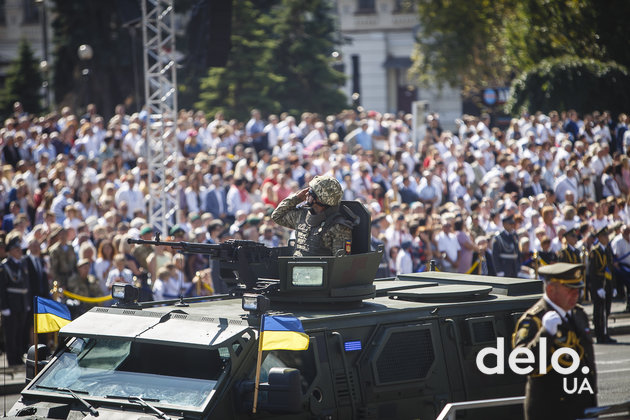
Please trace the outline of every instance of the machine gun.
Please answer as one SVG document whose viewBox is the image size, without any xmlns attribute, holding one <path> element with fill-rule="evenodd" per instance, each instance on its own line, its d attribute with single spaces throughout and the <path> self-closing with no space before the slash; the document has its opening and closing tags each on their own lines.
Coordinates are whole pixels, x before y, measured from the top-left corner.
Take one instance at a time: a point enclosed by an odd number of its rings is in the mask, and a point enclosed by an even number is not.
<svg viewBox="0 0 630 420">
<path fill-rule="evenodd" d="M 206 255 L 211 259 L 222 263 L 222 271 L 226 269 L 232 271 L 235 276 L 235 286 L 230 293 L 234 295 L 241 295 L 246 292 L 267 293 L 278 288 L 277 271 L 277 258 L 280 253 L 278 249 L 267 247 L 263 244 L 248 240 L 229 240 L 218 244 L 196 243 L 181 241 L 161 241 L 158 232 L 154 240 L 146 240 L 129 238 L 128 243 L 133 244 L 160 246 L 167 246 L 184 254 L 197 254 Z M 265 280 L 258 280 L 261 274 L 265 275 Z"/>
</svg>

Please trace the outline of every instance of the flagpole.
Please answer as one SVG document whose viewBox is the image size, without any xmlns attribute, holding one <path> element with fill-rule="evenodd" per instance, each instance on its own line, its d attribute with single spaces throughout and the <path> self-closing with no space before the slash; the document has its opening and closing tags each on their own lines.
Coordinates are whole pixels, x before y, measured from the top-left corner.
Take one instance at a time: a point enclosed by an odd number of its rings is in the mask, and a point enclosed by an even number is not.
<svg viewBox="0 0 630 420">
<path fill-rule="evenodd" d="M 38 339 L 37 316 L 38 309 L 37 302 L 37 296 L 34 296 L 34 329 L 33 327 L 34 335 L 34 345 L 35 349 L 34 360 L 35 365 L 34 368 L 34 376 L 38 375 L 37 374 L 38 366 Z"/>
<path fill-rule="evenodd" d="M 258 394 L 259 391 L 260 373 L 262 357 L 262 336 L 264 329 L 264 321 L 265 317 L 264 313 L 261 317 L 261 321 L 259 333 L 259 338 L 257 360 L 256 367 L 254 396 L 252 413 L 254 414 L 256 413 Z"/>
</svg>

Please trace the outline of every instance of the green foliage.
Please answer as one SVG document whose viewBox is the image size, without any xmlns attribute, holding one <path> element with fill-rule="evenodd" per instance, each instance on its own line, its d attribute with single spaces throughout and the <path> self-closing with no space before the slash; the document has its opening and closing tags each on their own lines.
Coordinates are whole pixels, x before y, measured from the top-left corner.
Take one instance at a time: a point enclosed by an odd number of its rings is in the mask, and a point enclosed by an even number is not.
<svg viewBox="0 0 630 420">
<path fill-rule="evenodd" d="M 276 86 L 271 93 L 281 105 L 283 109 L 294 115 L 298 115 L 305 111 L 310 111 L 324 114 L 335 113 L 347 106 L 347 99 L 339 89 L 345 78 L 344 74 L 332 68 L 332 55 L 336 43 L 332 4 L 329 0 L 282 0 L 264 20 L 266 26 L 273 28 L 272 37 L 274 44 L 272 67 L 274 73 L 283 77 L 284 82 Z"/>
<path fill-rule="evenodd" d="M 591 0 L 570 0 L 558 1 L 536 0 L 524 0 L 516 3 L 511 19 L 505 21 L 505 30 L 508 41 L 508 46 L 506 50 L 509 60 L 519 69 L 526 69 L 544 59 L 563 55 L 604 59 L 603 51 L 598 44 L 597 27 L 595 17 L 598 11 Z"/>
<path fill-rule="evenodd" d="M 249 113 L 252 108 L 258 108 L 267 112 L 280 112 L 281 106 L 273 94 L 274 87 L 285 79 L 274 73 L 271 64 L 274 42 L 268 38 L 263 22 L 262 13 L 254 7 L 250 0 L 234 1 L 232 19 L 232 46 L 226 68 L 211 68 L 201 82 L 200 100 L 194 105 L 210 114 L 214 114 L 217 110 L 224 110 L 227 118 L 249 119 Z"/>
<path fill-rule="evenodd" d="M 627 111 L 630 107 L 630 77 L 626 68 L 614 62 L 603 62 L 592 59 L 582 59 L 572 56 L 563 56 L 544 60 L 519 76 L 512 84 L 512 96 L 506 105 L 506 111 L 516 116 L 523 108 L 531 112 L 539 110 L 546 113 L 552 110 L 574 109 L 581 113 L 590 112 L 595 109 L 606 109 L 614 113 Z"/>
<path fill-rule="evenodd" d="M 420 30 L 414 55 L 413 75 L 423 83 L 449 84 L 462 87 L 465 94 L 489 86 L 500 86 L 510 83 L 513 78 L 544 60 L 565 56 L 577 58 L 598 60 L 604 62 L 613 61 L 630 69 L 630 39 L 627 35 L 627 18 L 630 13 L 630 2 L 625 0 L 419 0 L 418 4 L 420 24 Z"/>
<path fill-rule="evenodd" d="M 512 7 L 512 0 L 418 0 L 418 7 L 420 26 L 416 48 L 412 57 L 414 62 L 411 73 L 417 80 L 426 85 L 436 83 L 463 87 L 465 92 L 485 85 L 497 85 L 508 78 L 511 68 L 504 59 L 505 42 L 503 22 Z"/>
<path fill-rule="evenodd" d="M 232 47 L 226 68 L 212 68 L 202 80 L 198 101 L 194 105 L 212 114 L 221 108 L 230 117 L 248 119 L 250 108 L 259 108 L 265 113 L 276 113 L 287 110 L 296 116 L 307 110 L 325 114 L 337 112 L 347 105 L 347 98 L 338 90 L 345 76 L 332 68 L 332 54 L 336 41 L 332 5 L 329 0 L 280 0 L 279 4 L 271 7 L 269 1 L 263 8 L 255 7 L 250 0 L 234 2 L 232 33 Z"/>
<path fill-rule="evenodd" d="M 134 88 L 133 63 L 133 53 L 137 56 L 138 88 L 141 93 L 143 88 L 142 67 L 142 39 L 141 32 L 137 30 L 135 42 L 131 38 L 130 29 L 122 26 L 124 9 L 130 5 L 122 1 L 111 2 L 98 0 L 68 1 L 64 0 L 53 0 L 52 5 L 55 17 L 52 23 L 54 32 L 53 41 L 55 59 L 54 78 L 53 82 L 57 101 L 73 107 L 83 108 L 86 104 L 86 100 L 96 103 L 98 111 L 103 115 L 111 115 L 116 104 L 121 103 L 130 104 L 133 97 Z M 86 64 L 80 62 L 76 52 L 81 44 L 89 44 L 93 49 L 94 54 L 89 66 L 90 73 L 87 93 L 84 82 L 81 78 L 81 70 Z"/>
<path fill-rule="evenodd" d="M 20 43 L 18 49 L 18 56 L 15 61 L 11 63 L 7 73 L 6 83 L 2 92 L 0 100 L 0 111 L 5 118 L 13 113 L 13 103 L 17 101 L 21 102 L 25 111 L 32 114 L 39 114 L 42 110 L 41 101 L 42 97 L 40 93 L 43 80 L 42 76 L 39 70 L 39 61 L 35 59 L 29 43 L 23 39 Z"/>
</svg>

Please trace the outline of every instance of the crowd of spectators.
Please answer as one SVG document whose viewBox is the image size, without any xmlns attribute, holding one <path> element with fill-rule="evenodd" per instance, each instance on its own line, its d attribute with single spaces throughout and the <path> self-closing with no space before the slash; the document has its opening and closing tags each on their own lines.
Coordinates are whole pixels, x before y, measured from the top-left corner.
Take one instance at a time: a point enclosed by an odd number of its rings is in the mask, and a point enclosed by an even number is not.
<svg viewBox="0 0 630 420">
<path fill-rule="evenodd" d="M 166 234 L 180 240 L 216 243 L 232 238 L 258 241 L 272 247 L 286 244 L 292 232 L 274 224 L 269 215 L 279 202 L 304 186 L 316 175 L 334 175 L 345 189 L 343 199 L 363 201 L 372 215 L 372 246 L 384 245 L 386 255 L 378 274 L 385 276 L 424 270 L 431 259 L 441 270 L 466 273 L 494 274 L 491 246 L 494 235 L 502 230 L 502 219 L 511 216 L 515 223 L 522 266 L 520 275 L 533 276 L 533 251 L 550 262 L 562 247 L 564 233 L 575 226 L 579 232 L 579 247 L 589 248 L 595 241 L 594 233 L 607 224 L 624 242 L 616 253 L 630 264 L 630 209 L 628 202 L 630 187 L 630 133 L 624 113 L 614 121 L 607 111 L 581 115 L 575 111 L 523 114 L 503 129 L 492 125 L 489 115 L 463 116 L 453 131 L 443 129 L 437 113 L 427 115 L 426 130 L 416 142 L 412 137 L 412 119 L 410 115 L 345 110 L 337 115 L 268 115 L 264 121 L 259 110 L 252 110 L 249 121 L 226 120 L 221 111 L 209 118 L 202 112 L 180 110 L 175 131 L 180 155 L 165 162 L 167 179 L 176 186 L 180 209 L 176 225 Z M 91 104 L 84 115 L 75 115 L 69 107 L 42 117 L 31 116 L 16 102 L 13 116 L 5 121 L 0 133 L 2 154 L 0 258 L 20 260 L 28 293 L 22 309 L 10 303 L 6 285 L 17 278 L 0 275 L 0 299 L 4 325 L 20 311 L 27 314 L 22 322 L 32 322 L 32 295 L 48 296 L 54 284 L 79 296 L 107 296 L 114 282 L 143 280 L 154 299 L 177 297 L 184 293 L 224 293 L 228 288 L 206 258 L 198 256 L 184 256 L 164 247 L 128 245 L 127 238 L 151 239 L 156 229 L 147 223 L 147 201 L 151 179 L 147 163 L 146 112 L 127 115 L 124 106 L 118 104 L 113 117 L 106 121 Z M 79 313 L 90 305 L 69 299 Z M 204 288 L 193 287 L 193 281 L 203 282 Z M 482 255 L 484 264 L 475 264 Z"/>
</svg>

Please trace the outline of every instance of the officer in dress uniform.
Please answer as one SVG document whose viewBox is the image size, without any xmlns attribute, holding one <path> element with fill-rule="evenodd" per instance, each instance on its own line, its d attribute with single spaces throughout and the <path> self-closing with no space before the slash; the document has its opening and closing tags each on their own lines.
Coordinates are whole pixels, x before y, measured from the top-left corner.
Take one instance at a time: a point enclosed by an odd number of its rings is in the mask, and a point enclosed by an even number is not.
<svg viewBox="0 0 630 420">
<path fill-rule="evenodd" d="M 502 219 L 503 229 L 500 233 L 495 236 L 492 248 L 493 262 L 498 277 L 517 277 L 521 264 L 521 255 L 519 250 L 518 241 L 515 232 L 515 223 L 512 216 L 507 216 Z"/>
<path fill-rule="evenodd" d="M 273 212 L 271 218 L 278 224 L 296 230 L 296 242 L 294 256 L 316 256 L 335 255 L 340 249 L 349 254 L 351 250 L 352 230 L 355 222 L 340 212 L 340 204 L 343 193 L 342 187 L 335 177 L 327 176 L 316 176 L 309 184 L 309 186 L 283 200 Z M 306 205 L 300 207 L 299 204 L 306 200 Z"/>
<path fill-rule="evenodd" d="M 617 290 L 613 286 L 612 268 L 613 260 L 612 250 L 609 245 L 609 232 L 607 227 L 604 227 L 597 232 L 598 243 L 593 247 L 589 255 L 589 262 L 588 281 L 591 297 L 593 301 L 593 318 L 595 333 L 598 343 L 614 343 L 617 341 L 612 339 L 608 333 L 607 327 L 608 319 L 611 309 L 612 299 Z"/>
<path fill-rule="evenodd" d="M 544 296 L 520 317 L 512 338 L 512 346 L 527 348 L 538 358 L 540 353 L 541 339 L 545 337 L 546 358 L 548 365 L 545 373 L 540 375 L 539 360 L 530 365 L 533 369 L 527 378 L 525 406 L 525 420 L 563 419 L 572 420 L 582 416 L 585 408 L 596 406 L 597 388 L 593 342 L 590 336 L 588 317 L 582 307 L 577 304 L 580 291 L 584 287 L 583 264 L 558 263 L 541 267 L 539 272 L 544 278 Z M 579 367 L 572 374 L 564 375 L 554 370 L 550 363 L 553 352 L 562 347 L 569 347 L 579 355 Z M 567 367 L 574 361 L 564 353 L 559 361 L 560 366 Z M 582 392 L 569 393 L 565 390 L 579 388 Z M 584 386 L 586 380 L 589 386 Z M 578 384 L 575 388 L 574 382 Z"/>
<path fill-rule="evenodd" d="M 575 247 L 578 240 L 577 229 L 574 227 L 566 231 L 564 237 L 566 241 L 566 246 L 558 252 L 558 261 L 563 262 L 579 264 L 583 263 L 581 256 L 580 251 Z"/>
<path fill-rule="evenodd" d="M 22 261 L 21 238 L 17 236 L 9 236 L 6 247 L 7 253 L 7 258 L 3 260 L 0 266 L 0 305 L 2 317 L 2 321 L 5 337 L 5 347 L 8 365 L 22 365 L 22 356 L 28 344 L 28 339 L 27 335 L 29 330 L 28 314 L 31 307 L 29 296 L 29 282 L 25 267 Z"/>
</svg>

